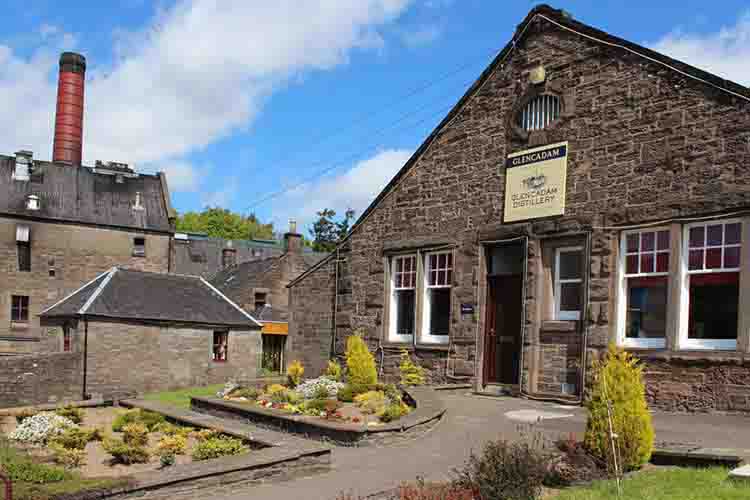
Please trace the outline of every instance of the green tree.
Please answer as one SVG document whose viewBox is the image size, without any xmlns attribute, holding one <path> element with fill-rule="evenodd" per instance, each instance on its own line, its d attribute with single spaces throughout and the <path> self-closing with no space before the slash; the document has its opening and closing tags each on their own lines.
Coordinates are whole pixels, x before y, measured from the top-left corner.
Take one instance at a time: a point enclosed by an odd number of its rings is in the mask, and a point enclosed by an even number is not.
<svg viewBox="0 0 750 500">
<path fill-rule="evenodd" d="M 351 208 L 346 210 L 344 218 L 338 221 L 335 220 L 336 212 L 332 209 L 326 208 L 321 211 L 317 212 L 318 219 L 309 230 L 312 238 L 312 247 L 315 251 L 324 252 L 329 252 L 335 249 L 337 243 L 348 234 L 350 227 L 355 215 L 355 211 Z"/>
<path fill-rule="evenodd" d="M 215 207 L 208 207 L 200 212 L 187 212 L 178 216 L 176 224 L 177 231 L 184 232 L 196 232 L 205 233 L 212 237 L 230 239 L 274 239 L 274 231 L 272 223 L 265 224 L 260 222 L 254 214 L 244 216 L 226 209 Z"/>
</svg>

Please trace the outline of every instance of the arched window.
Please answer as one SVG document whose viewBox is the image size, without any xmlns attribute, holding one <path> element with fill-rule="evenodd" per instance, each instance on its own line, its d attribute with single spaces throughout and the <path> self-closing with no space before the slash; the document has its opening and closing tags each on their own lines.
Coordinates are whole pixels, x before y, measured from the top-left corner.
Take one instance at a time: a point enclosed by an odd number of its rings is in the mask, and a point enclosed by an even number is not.
<svg viewBox="0 0 750 500">
<path fill-rule="evenodd" d="M 531 99 L 521 110 L 518 117 L 518 124 L 523 130 L 528 131 L 543 130 L 560 116 L 561 108 L 561 104 L 558 96 L 546 94 L 542 94 Z"/>
</svg>

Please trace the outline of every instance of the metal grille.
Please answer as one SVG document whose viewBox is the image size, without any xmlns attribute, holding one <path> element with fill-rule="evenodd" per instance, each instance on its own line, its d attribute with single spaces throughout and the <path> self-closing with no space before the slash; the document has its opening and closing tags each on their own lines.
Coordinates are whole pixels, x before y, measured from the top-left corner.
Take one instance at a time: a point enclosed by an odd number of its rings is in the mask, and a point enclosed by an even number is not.
<svg viewBox="0 0 750 500">
<path fill-rule="evenodd" d="M 545 94 L 537 96 L 530 100 L 524 107 L 521 112 L 519 119 L 521 128 L 527 131 L 531 131 L 540 130 L 545 128 L 559 117 L 561 107 L 559 97 Z"/>
</svg>

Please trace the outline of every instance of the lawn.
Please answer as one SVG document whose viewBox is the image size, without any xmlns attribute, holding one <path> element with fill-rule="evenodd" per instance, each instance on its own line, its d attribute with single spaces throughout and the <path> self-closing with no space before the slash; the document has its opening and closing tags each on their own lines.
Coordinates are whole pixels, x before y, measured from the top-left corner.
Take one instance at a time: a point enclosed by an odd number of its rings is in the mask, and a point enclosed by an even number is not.
<svg viewBox="0 0 750 500">
<path fill-rule="evenodd" d="M 670 468 L 651 470 L 636 474 L 622 482 L 623 496 L 618 498 L 615 482 L 611 481 L 599 481 L 590 486 L 567 489 L 554 496 L 554 500 L 671 500 L 744 500 L 750 498 L 750 485 L 727 480 L 728 469 L 720 468 L 697 469 L 693 468 Z"/>
<path fill-rule="evenodd" d="M 215 396 L 217 392 L 223 389 L 224 384 L 217 384 L 208 386 L 187 388 L 174 391 L 169 391 L 147 394 L 143 396 L 144 399 L 158 402 L 180 408 L 186 409 L 190 409 L 190 397 L 202 397 Z"/>
</svg>

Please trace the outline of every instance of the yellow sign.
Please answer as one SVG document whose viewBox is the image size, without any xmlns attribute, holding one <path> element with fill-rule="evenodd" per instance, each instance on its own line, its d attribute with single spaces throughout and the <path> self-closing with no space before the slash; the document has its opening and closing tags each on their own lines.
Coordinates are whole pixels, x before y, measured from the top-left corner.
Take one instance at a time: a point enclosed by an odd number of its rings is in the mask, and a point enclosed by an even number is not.
<svg viewBox="0 0 750 500">
<path fill-rule="evenodd" d="M 284 322 L 282 323 L 278 323 L 262 322 L 262 334 L 279 335 L 288 335 L 288 323 Z"/>
<path fill-rule="evenodd" d="M 568 142 L 554 144 L 510 154 L 507 159 L 506 166 L 506 181 L 504 215 L 504 222 L 511 222 L 523 220 L 564 214 L 565 202 Z"/>
</svg>

